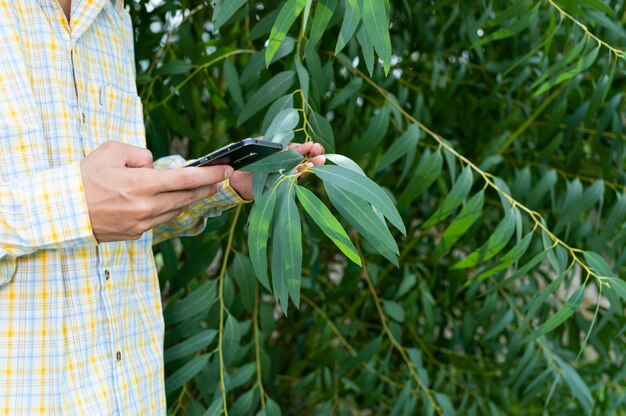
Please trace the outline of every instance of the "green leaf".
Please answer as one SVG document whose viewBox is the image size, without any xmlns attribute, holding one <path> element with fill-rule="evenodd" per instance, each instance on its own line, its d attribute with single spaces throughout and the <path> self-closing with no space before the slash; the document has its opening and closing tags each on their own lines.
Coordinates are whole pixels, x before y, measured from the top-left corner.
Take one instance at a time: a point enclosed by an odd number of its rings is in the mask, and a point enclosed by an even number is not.
<svg viewBox="0 0 626 416">
<path fill-rule="evenodd" d="M 230 93 L 233 100 L 240 108 L 244 108 L 244 100 L 239 80 L 239 76 L 237 70 L 234 65 L 230 59 L 226 59 L 224 62 L 223 69 L 226 85 Z"/>
<path fill-rule="evenodd" d="M 438 151 L 431 153 L 427 150 L 423 155 L 409 182 L 400 196 L 398 200 L 398 205 L 400 209 L 404 209 L 406 207 L 434 183 L 439 176 L 443 166 L 443 159 L 441 153 Z"/>
<path fill-rule="evenodd" d="M 361 46 L 364 59 L 367 68 L 370 75 L 370 77 L 373 73 L 374 69 L 374 49 L 370 39 L 369 38 L 363 24 L 361 24 L 357 33 L 357 40 Z"/>
<path fill-rule="evenodd" d="M 188 73 L 193 67 L 193 65 L 187 62 L 179 60 L 173 60 L 167 62 L 158 68 L 154 70 L 153 74 L 156 76 L 159 75 L 176 75 Z"/>
<path fill-rule="evenodd" d="M 244 365 L 238 368 L 230 374 L 227 381 L 226 386 L 227 391 L 231 391 L 248 383 L 252 377 L 255 373 L 256 369 L 256 364 L 253 362 Z"/>
<path fill-rule="evenodd" d="M 509 309 L 506 313 L 499 317 L 490 328 L 484 336 L 483 339 L 487 341 L 497 336 L 512 322 L 514 318 L 514 314 L 512 309 Z"/>
<path fill-rule="evenodd" d="M 299 60 L 294 61 L 296 67 L 296 71 L 298 76 L 300 87 L 303 93 L 305 101 L 309 101 L 310 76 L 306 68 L 301 64 Z"/>
<path fill-rule="evenodd" d="M 173 303 L 165 308 L 164 315 L 164 320 L 166 324 L 173 324 L 183 321 L 208 310 L 211 306 L 216 297 L 216 281 L 208 281 L 201 285 L 186 297 Z"/>
<path fill-rule="evenodd" d="M 310 191 L 303 187 L 296 185 L 296 191 L 298 199 L 306 211 L 321 229 L 349 259 L 361 267 L 361 260 L 352 242 L 341 225 L 324 204 Z"/>
<path fill-rule="evenodd" d="M 361 11 L 357 0 L 344 0 L 345 10 L 343 21 L 335 49 L 335 54 L 338 54 L 352 38 L 361 20 Z"/>
<path fill-rule="evenodd" d="M 579 0 L 581 3 L 587 6 L 595 9 L 605 13 L 611 16 L 615 15 L 614 11 L 608 6 L 600 0 Z"/>
<path fill-rule="evenodd" d="M 345 156 L 337 154 L 325 154 L 326 159 L 336 164 L 345 168 L 350 169 L 364 176 L 366 176 L 362 168 L 351 159 Z"/>
<path fill-rule="evenodd" d="M 385 314 L 394 320 L 400 323 L 404 322 L 405 314 L 404 310 L 401 305 L 394 301 L 386 300 L 382 300 L 382 306 Z"/>
<path fill-rule="evenodd" d="M 384 154 L 376 171 L 382 171 L 396 161 L 410 152 L 414 151 L 421 137 L 421 130 L 418 124 L 415 123 L 410 125 L 407 129 L 389 148 Z"/>
<path fill-rule="evenodd" d="M 312 131 L 310 133 L 316 142 L 321 143 L 327 152 L 334 152 L 335 146 L 334 134 L 330 122 L 326 118 L 315 112 L 311 111 L 308 116 L 310 116 L 308 120 Z"/>
<path fill-rule="evenodd" d="M 294 136 L 293 130 L 298 126 L 300 120 L 298 111 L 292 108 L 283 110 L 277 114 L 264 135 L 264 140 L 281 144 L 286 145 L 291 142 Z"/>
<path fill-rule="evenodd" d="M 189 381 L 202 370 L 205 368 L 211 355 L 209 352 L 193 359 L 174 372 L 171 376 L 166 379 L 165 384 L 166 395 L 168 395 L 174 391 L 181 387 Z"/>
<path fill-rule="evenodd" d="M 233 16 L 235 12 L 241 8 L 246 2 L 246 0 L 211 0 L 211 4 L 214 8 L 213 17 L 213 30 L 216 31 Z"/>
<path fill-rule="evenodd" d="M 605 259 L 596 253 L 589 251 L 585 251 L 583 254 L 586 261 L 593 271 L 601 277 L 609 277 L 616 276 L 612 269 L 609 265 L 605 260 Z"/>
<path fill-rule="evenodd" d="M 382 343 L 382 337 L 377 337 L 371 341 L 364 347 L 354 356 L 348 360 L 340 363 L 340 366 L 338 370 L 338 374 L 343 374 L 348 371 L 355 369 L 359 365 L 364 362 L 368 361 L 380 350 Z"/>
<path fill-rule="evenodd" d="M 229 411 L 229 414 L 236 415 L 246 415 L 253 411 L 257 404 L 258 400 L 258 394 L 257 396 L 258 389 L 254 388 L 246 392 L 239 396 Z"/>
<path fill-rule="evenodd" d="M 216 395 L 215 399 L 214 400 L 211 405 L 203 415 L 204 416 L 219 416 L 222 414 L 223 410 L 223 400 L 221 396 L 222 395 Z"/>
<path fill-rule="evenodd" d="M 281 9 L 270 33 L 268 45 L 265 54 L 265 61 L 267 66 L 268 66 L 278 48 L 285 38 L 289 30 L 306 5 L 306 0 L 287 0 Z"/>
<path fill-rule="evenodd" d="M 255 203 L 250 213 L 249 219 L 248 242 L 250 258 L 254 271 L 260 282 L 264 287 L 270 290 L 270 287 L 267 270 L 267 248 L 269 229 L 272 221 L 276 199 L 276 189 L 273 188 L 262 195 Z"/>
<path fill-rule="evenodd" d="M 314 17 L 307 47 L 314 48 L 320 40 L 325 31 L 336 8 L 338 0 L 319 0 Z"/>
<path fill-rule="evenodd" d="M 601 45 L 599 45 L 578 61 L 575 65 L 568 68 L 553 79 L 546 82 L 539 87 L 532 95 L 535 97 L 564 82 L 570 79 L 589 68 L 596 61 Z"/>
<path fill-rule="evenodd" d="M 422 224 L 422 229 L 427 229 L 439 223 L 444 220 L 453 213 L 456 208 L 460 205 L 471 190 L 473 179 L 472 170 L 470 166 L 466 166 L 456 180 L 453 186 L 443 202 L 435 212 L 431 215 L 429 219 Z"/>
<path fill-rule="evenodd" d="M 376 250 L 393 263 L 397 265 L 397 255 L 399 252 L 396 242 L 383 220 L 377 216 L 369 204 L 363 199 L 356 197 L 333 185 L 325 182 L 324 187 L 332 203 L 339 212 Z"/>
<path fill-rule="evenodd" d="M 257 416 L 282 416 L 282 413 L 280 408 L 277 403 L 270 398 L 267 398 L 266 402 L 266 406 L 265 409 L 258 413 Z"/>
<path fill-rule="evenodd" d="M 242 171 L 268 173 L 278 172 L 290 170 L 299 164 L 304 158 L 298 151 L 294 149 L 281 151 L 244 167 L 240 169 Z"/>
<path fill-rule="evenodd" d="M 391 61 L 391 56 L 392 52 L 389 31 L 388 17 L 383 0 L 363 0 L 362 7 L 362 13 L 363 25 L 367 34 L 373 45 L 379 57 L 384 62 L 385 75 L 389 72 Z"/>
<path fill-rule="evenodd" d="M 572 367 L 560 359 L 558 360 L 559 366 L 562 370 L 562 377 L 572 393 L 572 394 L 579 402 L 587 414 L 592 414 L 592 411 L 594 402 L 593 397 L 587 385 L 573 367 Z"/>
<path fill-rule="evenodd" d="M 496 31 L 482 38 L 473 44 L 472 48 L 476 47 L 498 40 L 500 40 L 514 36 L 534 23 L 537 18 L 539 8 L 542 3 L 537 3 L 532 9 L 514 20 L 512 24 L 502 27 Z"/>
<path fill-rule="evenodd" d="M 437 402 L 441 408 L 442 411 L 444 416 L 454 416 L 456 415 L 453 404 L 452 403 L 448 396 L 443 393 L 436 392 L 435 394 L 435 398 Z"/>
<path fill-rule="evenodd" d="M 247 311 L 251 312 L 253 308 L 256 293 L 255 280 L 255 273 L 251 262 L 249 258 L 241 253 L 235 251 L 233 262 L 231 265 L 229 275 L 235 279 L 240 290 L 239 292 L 242 303 Z"/>
<path fill-rule="evenodd" d="M 496 14 L 497 15 L 493 18 L 480 25 L 481 28 L 484 29 L 490 28 L 498 25 L 509 19 L 515 19 L 519 18 L 522 14 L 526 13 L 530 4 L 530 0 L 520 0 L 513 3 L 510 7 L 503 11 Z"/>
<path fill-rule="evenodd" d="M 259 111 L 281 96 L 290 89 L 294 82 L 295 76 L 294 71 L 285 71 L 276 75 L 270 80 L 256 91 L 250 98 L 240 114 L 236 123 L 240 125 L 256 114 Z"/>
<path fill-rule="evenodd" d="M 590 210 L 593 206 L 602 201 L 605 189 L 603 180 L 597 180 L 590 186 L 578 197 L 573 201 L 563 210 L 559 213 L 558 220 L 555 226 L 555 232 L 560 231 L 564 225 L 576 221 L 581 214 Z"/>
<path fill-rule="evenodd" d="M 339 166 L 323 165 L 318 165 L 310 169 L 324 181 L 332 184 L 367 201 L 380 211 L 402 234 L 406 234 L 406 229 L 400 216 L 392 201 L 386 193 L 374 182 L 368 178 L 353 171 Z"/>
<path fill-rule="evenodd" d="M 526 252 L 530 246 L 530 244 L 534 235 L 534 231 L 531 231 L 508 252 L 499 260 L 482 271 L 475 279 L 477 281 L 481 281 L 501 271 L 506 269 L 518 261 Z"/>
<path fill-rule="evenodd" d="M 486 242 L 479 248 L 452 266 L 453 269 L 461 269 L 471 267 L 490 259 L 499 253 L 506 245 L 511 238 L 515 230 L 515 218 L 514 211 L 516 208 L 511 209 L 513 210 L 508 211 L 503 220 L 498 225 L 495 230 Z"/>
<path fill-rule="evenodd" d="M 482 214 L 482 210 L 484 203 L 484 190 L 482 190 L 472 197 L 465 205 L 461 211 L 454 220 L 447 228 L 433 252 L 433 259 L 437 260 L 444 254 L 451 249 L 454 244 L 463 236 Z"/>
<path fill-rule="evenodd" d="M 362 86 L 363 82 L 362 78 L 353 78 L 349 83 L 345 85 L 343 89 L 342 89 L 332 98 L 328 104 L 328 110 L 332 110 L 339 106 L 343 104 L 349 99 L 353 97 L 358 94 Z"/>
<path fill-rule="evenodd" d="M 567 66 L 571 62 L 582 53 L 588 41 L 588 37 L 583 37 L 567 54 L 563 59 L 557 60 L 554 64 L 547 68 L 537 80 L 533 82 L 529 88 L 532 90 L 536 88 L 548 79 L 548 78 Z"/>
<path fill-rule="evenodd" d="M 239 348 L 242 335 L 240 326 L 236 319 L 231 314 L 227 313 L 226 321 L 224 327 L 224 331 L 222 337 L 222 346 L 224 361 L 227 366 L 230 365 L 233 359 L 236 355 Z"/>
<path fill-rule="evenodd" d="M 263 120 L 262 126 L 260 131 L 265 132 L 268 130 L 271 123 L 274 119 L 278 113 L 286 109 L 294 108 L 293 96 L 292 94 L 288 94 L 281 97 L 274 102 L 267 110 Z"/>
<path fill-rule="evenodd" d="M 274 295 L 283 312 L 287 314 L 288 300 L 288 295 L 299 308 L 302 260 L 302 242 L 300 216 L 295 201 L 295 191 L 290 181 L 285 180 L 277 188 L 277 201 L 274 214 L 277 219 L 274 223 L 271 266 Z"/>
<path fill-rule="evenodd" d="M 582 285 L 577 288 L 564 305 L 553 315 L 537 330 L 532 334 L 528 335 L 523 341 L 524 342 L 544 335 L 552 331 L 575 313 L 581 305 L 584 298 L 585 285 Z"/>
<path fill-rule="evenodd" d="M 205 348 L 213 342 L 217 335 L 217 330 L 210 329 L 201 332 L 178 344 L 165 350 L 164 353 L 164 362 L 168 362 L 177 359 L 189 356 Z"/>
<path fill-rule="evenodd" d="M 361 155 L 373 151 L 381 142 L 387 133 L 389 125 L 389 107 L 385 105 L 374 117 L 371 123 L 359 140 L 354 143 L 354 149 L 352 153 L 356 155 Z"/>
</svg>

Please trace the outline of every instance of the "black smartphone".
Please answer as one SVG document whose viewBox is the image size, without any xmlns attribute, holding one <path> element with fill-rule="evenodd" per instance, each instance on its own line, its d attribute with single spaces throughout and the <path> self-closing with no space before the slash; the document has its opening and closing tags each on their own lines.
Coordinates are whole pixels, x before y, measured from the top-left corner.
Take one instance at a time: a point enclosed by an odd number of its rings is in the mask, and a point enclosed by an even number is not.
<svg viewBox="0 0 626 416">
<path fill-rule="evenodd" d="M 229 165 L 236 170 L 283 150 L 282 144 L 265 141 L 256 139 L 248 138 L 232 144 L 230 144 L 214 151 L 199 159 L 185 166 L 188 167 L 194 167 L 220 165 Z"/>
</svg>

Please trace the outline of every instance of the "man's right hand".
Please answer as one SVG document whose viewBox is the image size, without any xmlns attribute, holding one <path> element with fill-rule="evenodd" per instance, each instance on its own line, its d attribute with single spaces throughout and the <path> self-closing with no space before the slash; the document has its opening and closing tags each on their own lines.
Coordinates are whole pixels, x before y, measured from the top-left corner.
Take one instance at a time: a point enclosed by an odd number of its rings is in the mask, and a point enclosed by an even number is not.
<svg viewBox="0 0 626 416">
<path fill-rule="evenodd" d="M 140 238 L 143 233 L 159 225 L 175 218 L 188 206 L 197 201 L 211 196 L 216 193 L 218 184 L 232 175 L 233 169 L 228 166 L 194 167 L 165 170 L 156 170 L 152 168 L 152 155 L 148 150 L 116 142 L 107 142 L 100 146 L 80 163 L 81 173 L 93 232 L 99 242 L 134 240 Z"/>
</svg>

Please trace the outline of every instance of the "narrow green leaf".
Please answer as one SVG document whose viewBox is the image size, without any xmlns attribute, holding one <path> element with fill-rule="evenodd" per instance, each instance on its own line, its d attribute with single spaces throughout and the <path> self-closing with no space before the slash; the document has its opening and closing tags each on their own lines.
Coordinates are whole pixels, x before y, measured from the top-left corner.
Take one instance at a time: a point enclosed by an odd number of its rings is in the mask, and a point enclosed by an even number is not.
<svg viewBox="0 0 626 416">
<path fill-rule="evenodd" d="M 361 11 L 357 0 L 344 0 L 345 10 L 343 21 L 335 49 L 335 54 L 338 54 L 352 38 L 361 20 Z"/>
<path fill-rule="evenodd" d="M 255 373 L 256 369 L 256 364 L 253 362 L 244 365 L 238 368 L 231 373 L 227 379 L 226 388 L 227 391 L 231 391 L 248 383 L 252 377 Z"/>
<path fill-rule="evenodd" d="M 248 242 L 250 258 L 252 264 L 256 275 L 263 286 L 270 290 L 269 280 L 267 270 L 267 246 L 269 230 L 273 216 L 276 199 L 276 189 L 273 188 L 262 195 L 255 203 L 250 213 L 249 219 Z"/>
<path fill-rule="evenodd" d="M 357 32 L 357 40 L 361 46 L 364 59 L 367 68 L 370 76 L 373 74 L 374 68 L 374 48 L 368 36 L 363 24 L 361 24 Z"/>
<path fill-rule="evenodd" d="M 547 80 L 551 76 L 558 72 L 579 56 L 583 51 L 589 39 L 585 36 L 571 49 L 563 59 L 558 60 L 544 71 L 542 71 L 542 75 L 537 80 L 533 82 L 529 88 L 531 90 L 536 88 Z"/>
<path fill-rule="evenodd" d="M 581 285 L 570 297 L 567 302 L 538 329 L 534 333 L 527 336 L 523 341 L 524 342 L 544 335 L 550 332 L 560 325 L 577 311 L 583 301 L 585 285 Z"/>
<path fill-rule="evenodd" d="M 364 176 L 366 176 L 362 168 L 351 159 L 345 156 L 337 154 L 325 154 L 326 159 L 336 164 L 345 168 L 350 169 Z"/>
<path fill-rule="evenodd" d="M 158 68 L 154 70 L 153 75 L 176 75 L 188 73 L 193 67 L 193 65 L 187 62 L 179 60 L 173 60 L 167 62 Z"/>
<path fill-rule="evenodd" d="M 265 58 L 266 65 L 268 66 L 278 48 L 285 38 L 289 30 L 306 5 L 306 0 L 287 0 L 281 9 L 270 33 L 268 45 L 266 49 Z"/>
<path fill-rule="evenodd" d="M 244 101 L 238 75 L 237 70 L 234 65 L 230 59 L 226 59 L 224 62 L 223 68 L 226 85 L 232 97 L 235 102 L 240 108 L 244 108 Z"/>
<path fill-rule="evenodd" d="M 572 66 L 561 73 L 555 78 L 544 83 L 532 94 L 535 97 L 564 82 L 572 78 L 578 74 L 586 70 L 596 61 L 601 45 L 599 45 L 586 55 L 573 66 Z"/>
<path fill-rule="evenodd" d="M 380 253 L 389 260 L 397 265 L 397 255 L 399 252 L 397 244 L 386 225 L 374 212 L 366 201 L 360 198 L 356 197 L 337 187 L 325 182 L 324 187 L 332 203 L 342 216 Z"/>
<path fill-rule="evenodd" d="M 405 314 L 404 310 L 401 305 L 394 301 L 386 300 L 382 300 L 382 306 L 385 313 L 387 315 L 394 320 L 400 323 L 404 322 Z"/>
<path fill-rule="evenodd" d="M 296 67 L 296 71 L 298 76 L 299 83 L 303 93 L 305 101 L 309 101 L 310 76 L 307 70 L 297 58 L 294 62 Z"/>
<path fill-rule="evenodd" d="M 558 359 L 559 365 L 563 372 L 562 377 L 575 398 L 576 398 L 585 411 L 585 414 L 592 414 L 592 411 L 594 402 L 592 394 L 587 385 L 574 368 L 560 359 Z"/>
<path fill-rule="evenodd" d="M 566 209 L 562 210 L 559 214 L 557 222 L 555 226 L 555 233 L 561 230 L 563 226 L 577 220 L 580 215 L 590 210 L 593 206 L 602 201 L 605 189 L 603 180 L 597 180 L 590 186 L 577 198 L 569 204 Z"/>
<path fill-rule="evenodd" d="M 263 121 L 262 126 L 260 131 L 265 132 L 268 130 L 271 123 L 274 119 L 278 113 L 286 109 L 294 108 L 293 94 L 288 94 L 281 97 L 274 102 L 270 106 L 266 112 Z"/>
<path fill-rule="evenodd" d="M 362 13 L 363 25 L 368 36 L 371 41 L 380 59 L 383 61 L 386 75 L 390 70 L 392 52 L 390 39 L 388 18 L 383 0 L 363 0 L 362 7 Z"/>
<path fill-rule="evenodd" d="M 280 111 L 276 116 L 265 133 L 264 134 L 264 140 L 285 145 L 291 142 L 294 136 L 293 130 L 298 126 L 300 120 L 298 111 L 292 108 Z"/>
<path fill-rule="evenodd" d="M 283 151 L 281 151 L 244 167 L 240 169 L 242 171 L 268 173 L 278 172 L 290 170 L 299 164 L 304 158 L 298 151 L 294 149 Z"/>
<path fill-rule="evenodd" d="M 211 405 L 203 415 L 204 416 L 219 416 L 222 414 L 223 410 L 223 400 L 221 396 L 222 395 L 216 395 L 215 399 L 214 400 Z"/>
<path fill-rule="evenodd" d="M 512 322 L 514 318 L 514 314 L 512 309 L 509 309 L 505 314 L 501 315 L 497 321 L 492 325 L 483 338 L 486 341 L 490 340 L 498 335 Z"/>
<path fill-rule="evenodd" d="M 508 8 L 501 12 L 497 13 L 495 17 L 487 21 L 479 27 L 483 29 L 491 28 L 498 25 L 509 19 L 516 19 L 518 18 L 527 11 L 530 4 L 530 0 L 521 0 L 515 2 Z"/>
<path fill-rule="evenodd" d="M 335 146 L 334 134 L 330 122 L 323 116 L 315 112 L 311 111 L 308 119 L 312 131 L 310 133 L 317 142 L 323 145 L 327 152 L 334 152 Z"/>
<path fill-rule="evenodd" d="M 488 260 L 495 256 L 504 248 L 511 238 L 515 230 L 515 218 L 514 211 L 512 211 L 517 209 L 515 207 L 506 214 L 504 219 L 500 222 L 493 233 L 483 245 L 461 260 L 451 267 L 455 269 L 461 269 L 471 267 Z"/>
<path fill-rule="evenodd" d="M 302 260 L 302 242 L 300 216 L 295 201 L 295 191 L 290 181 L 284 181 L 277 187 L 277 201 L 274 214 L 278 220 L 274 222 L 271 266 L 274 296 L 285 314 L 287 313 L 288 301 L 288 295 L 297 307 L 299 307 Z"/>
<path fill-rule="evenodd" d="M 453 404 L 452 403 L 448 396 L 443 393 L 436 392 L 435 394 L 435 398 L 437 402 L 441 408 L 442 411 L 444 416 L 456 416 L 456 415 Z"/>
<path fill-rule="evenodd" d="M 500 40 L 514 36 L 531 25 L 537 19 L 539 7 L 540 7 L 541 3 L 537 3 L 531 10 L 514 20 L 512 24 L 502 27 L 496 31 L 482 38 L 471 46 L 476 47 L 498 40 Z"/>
<path fill-rule="evenodd" d="M 264 415 L 262 410 L 259 415 L 256 416 L 282 416 L 282 413 L 280 408 L 277 403 L 270 398 L 267 398 L 266 402 L 266 406 L 264 410 Z"/>
<path fill-rule="evenodd" d="M 256 113 L 287 92 L 294 82 L 295 76 L 294 71 L 286 71 L 278 74 L 257 90 L 250 98 L 240 114 L 236 123 L 240 125 L 256 114 Z"/>
<path fill-rule="evenodd" d="M 213 30 L 216 31 L 234 15 L 234 13 L 246 3 L 246 0 L 211 0 L 211 4 L 214 8 L 213 17 Z"/>
<path fill-rule="evenodd" d="M 336 8 L 338 0 L 319 0 L 314 17 L 307 47 L 314 48 L 320 40 L 325 31 Z"/>
<path fill-rule="evenodd" d="M 343 89 L 338 92 L 330 101 L 328 104 L 328 109 L 332 110 L 339 106 L 343 104 L 349 99 L 357 95 L 360 90 L 362 86 L 363 82 L 362 78 L 352 78 L 349 83 L 345 85 Z"/>
<path fill-rule="evenodd" d="M 239 252 L 235 252 L 233 262 L 230 267 L 229 274 L 237 283 L 240 290 L 239 292 L 242 303 L 247 311 L 251 312 L 253 308 L 256 293 L 255 280 L 255 273 L 250 259 L 246 256 Z"/>
<path fill-rule="evenodd" d="M 264 191 L 267 180 L 269 173 L 262 173 L 258 172 L 253 174 L 252 182 L 253 200 L 258 201 Z"/>
<path fill-rule="evenodd" d="M 370 124 L 359 140 L 354 143 L 352 154 L 358 155 L 362 155 L 370 152 L 377 148 L 388 132 L 389 124 L 389 106 L 384 106 L 373 118 Z"/>
<path fill-rule="evenodd" d="M 444 254 L 451 249 L 454 244 L 463 236 L 482 214 L 482 210 L 484 203 L 484 190 L 482 190 L 472 197 L 465 205 L 461 211 L 454 220 L 447 228 L 433 252 L 433 259 L 437 260 Z"/>
<path fill-rule="evenodd" d="M 421 130 L 418 124 L 415 123 L 410 125 L 407 129 L 388 149 L 383 156 L 377 170 L 382 171 L 397 160 L 411 152 L 415 149 L 421 137 Z"/>
<path fill-rule="evenodd" d="M 222 346 L 225 365 L 230 365 L 233 359 L 236 355 L 239 348 L 242 335 L 240 326 L 236 319 L 228 313 L 226 319 L 224 326 L 224 330 L 222 338 Z"/>
<path fill-rule="evenodd" d="M 165 350 L 164 353 L 164 362 L 169 362 L 173 360 L 189 356 L 205 348 L 213 342 L 217 335 L 217 330 L 210 329 L 201 332 L 178 344 Z"/>
<path fill-rule="evenodd" d="M 368 178 L 353 171 L 339 166 L 323 165 L 313 166 L 311 170 L 324 181 L 327 181 L 338 187 L 367 201 L 380 211 L 402 234 L 406 234 L 406 230 L 403 221 L 389 196 L 374 182 Z"/>
<path fill-rule="evenodd" d="M 605 13 L 610 16 L 614 16 L 615 14 L 613 10 L 608 6 L 600 0 L 579 0 L 581 3 L 587 6 L 595 9 Z"/>
<path fill-rule="evenodd" d="M 216 281 L 210 281 L 202 284 L 190 294 L 184 298 L 166 307 L 164 313 L 164 320 L 166 324 L 173 324 L 183 321 L 208 310 L 211 306 L 216 296 Z"/>
<path fill-rule="evenodd" d="M 609 277 L 616 276 L 612 269 L 602 256 L 590 251 L 585 251 L 583 254 L 586 261 L 593 271 L 601 277 Z"/>
<path fill-rule="evenodd" d="M 506 269 L 518 261 L 526 252 L 530 246 L 530 244 L 534 235 L 534 231 L 531 231 L 508 252 L 500 259 L 480 273 L 475 279 L 477 281 L 481 281 L 501 271 Z"/>
<path fill-rule="evenodd" d="M 166 395 L 168 395 L 185 384 L 206 367 L 211 354 L 207 353 L 193 359 L 184 365 L 167 378 L 165 382 L 165 387 Z"/>
<path fill-rule="evenodd" d="M 258 398 L 258 389 L 254 388 L 238 396 L 232 407 L 229 411 L 229 414 L 238 415 L 248 415 L 257 406 Z"/>
<path fill-rule="evenodd" d="M 361 261 L 356 249 L 341 225 L 324 204 L 310 191 L 303 187 L 296 185 L 296 191 L 299 201 L 307 212 L 320 228 L 351 261 L 361 266 Z"/>
<path fill-rule="evenodd" d="M 400 209 L 404 209 L 407 206 L 433 184 L 440 174 L 443 166 L 443 160 L 441 152 L 437 151 L 433 153 L 426 151 L 423 155 L 409 182 L 400 196 L 398 200 L 398 205 Z"/>
<path fill-rule="evenodd" d="M 360 350 L 356 355 L 352 357 L 348 360 L 341 363 L 337 373 L 342 374 L 346 372 L 352 370 L 362 363 L 366 362 L 372 358 L 380 349 L 382 344 L 382 337 L 377 337 Z"/>
<path fill-rule="evenodd" d="M 439 223 L 444 220 L 453 213 L 456 208 L 461 204 L 470 191 L 472 186 L 473 180 L 472 169 L 467 165 L 456 180 L 453 186 L 443 202 L 435 212 L 431 215 L 429 219 L 422 224 L 422 229 L 427 229 Z"/>
</svg>

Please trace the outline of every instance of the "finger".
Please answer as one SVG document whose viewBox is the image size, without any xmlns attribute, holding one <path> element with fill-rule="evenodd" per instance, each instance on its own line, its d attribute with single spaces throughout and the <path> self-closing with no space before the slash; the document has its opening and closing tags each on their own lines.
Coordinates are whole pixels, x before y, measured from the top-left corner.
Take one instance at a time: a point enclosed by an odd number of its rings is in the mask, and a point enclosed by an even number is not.
<svg viewBox="0 0 626 416">
<path fill-rule="evenodd" d="M 217 185 L 209 185 L 189 190 L 173 191 L 160 194 L 156 197 L 159 204 L 164 207 L 163 211 L 168 211 L 178 209 L 185 208 L 194 203 L 212 196 L 217 192 Z"/>
<path fill-rule="evenodd" d="M 153 190 L 157 192 L 169 192 L 183 190 L 188 190 L 210 185 L 214 185 L 221 182 L 232 175 L 234 171 L 232 167 L 225 165 L 215 165 L 217 166 L 197 167 L 189 167 L 177 169 L 161 170 L 154 170 L 151 176 L 152 183 L 146 186 L 153 186 Z"/>
<path fill-rule="evenodd" d="M 316 156 L 311 159 L 311 163 L 313 163 L 313 165 L 321 165 L 325 164 L 326 160 L 325 156 L 323 155 L 319 155 L 317 156 Z"/>
<path fill-rule="evenodd" d="M 160 225 L 171 221 L 175 219 L 182 213 L 184 209 L 179 209 L 168 211 L 153 217 L 145 222 L 144 226 L 146 229 L 146 231 L 154 228 Z"/>
<path fill-rule="evenodd" d="M 314 157 L 315 156 L 317 156 L 325 154 L 325 150 L 323 146 L 322 145 L 318 143 L 314 143 L 313 147 L 311 150 L 310 155 Z"/>
</svg>

